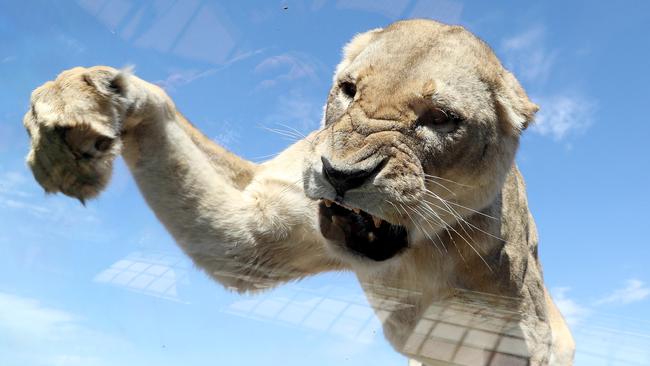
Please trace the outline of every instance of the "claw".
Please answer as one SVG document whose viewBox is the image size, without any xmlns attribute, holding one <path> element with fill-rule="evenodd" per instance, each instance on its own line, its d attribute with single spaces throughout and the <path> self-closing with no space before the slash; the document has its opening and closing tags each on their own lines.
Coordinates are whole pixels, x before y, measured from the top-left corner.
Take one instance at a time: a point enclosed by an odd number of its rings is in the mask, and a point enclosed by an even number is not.
<svg viewBox="0 0 650 366">
<path fill-rule="evenodd" d="M 85 207 L 86 207 L 86 203 L 85 199 L 81 197 L 77 197 L 77 198 L 81 204 Z"/>
</svg>

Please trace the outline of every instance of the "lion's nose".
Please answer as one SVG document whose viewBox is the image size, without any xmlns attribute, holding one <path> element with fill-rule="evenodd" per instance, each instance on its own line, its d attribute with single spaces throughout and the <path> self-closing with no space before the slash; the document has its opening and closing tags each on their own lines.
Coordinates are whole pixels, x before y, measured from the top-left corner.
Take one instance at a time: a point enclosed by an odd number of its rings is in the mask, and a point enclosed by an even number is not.
<svg viewBox="0 0 650 366">
<path fill-rule="evenodd" d="M 321 156 L 323 177 L 334 187 L 338 196 L 343 197 L 346 191 L 362 186 L 369 178 L 379 172 L 383 168 L 385 160 L 379 161 L 376 165 L 360 169 L 350 168 L 352 169 L 345 169 L 334 167 L 327 158 Z"/>
</svg>

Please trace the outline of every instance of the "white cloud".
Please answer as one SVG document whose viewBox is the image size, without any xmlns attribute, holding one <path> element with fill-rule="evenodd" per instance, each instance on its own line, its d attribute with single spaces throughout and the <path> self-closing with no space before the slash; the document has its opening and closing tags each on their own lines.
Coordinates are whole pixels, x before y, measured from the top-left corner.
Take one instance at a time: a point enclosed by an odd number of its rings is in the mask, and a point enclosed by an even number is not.
<svg viewBox="0 0 650 366">
<path fill-rule="evenodd" d="M 10 171 L 0 171 L 0 210 L 5 216 L 4 220 L 9 223 L 17 223 L 13 231 L 13 235 L 19 235 L 23 241 L 36 243 L 42 240 L 48 241 L 57 238 L 92 241 L 99 240 L 106 240 L 106 233 L 99 230 L 102 226 L 102 221 L 93 204 L 84 207 L 77 201 L 59 194 L 46 196 L 27 169 Z M 24 225 L 27 221 L 30 225 Z"/>
<path fill-rule="evenodd" d="M 8 208 L 21 210 L 29 212 L 35 216 L 44 217 L 52 212 L 49 208 L 40 205 L 32 204 L 27 202 L 14 200 L 15 199 L 7 199 L 0 197 L 0 204 Z"/>
<path fill-rule="evenodd" d="M 11 194 L 17 196 L 26 197 L 31 195 L 22 189 L 29 181 L 29 180 L 23 172 L 17 171 L 6 171 L 1 173 L 0 174 L 0 193 Z"/>
<path fill-rule="evenodd" d="M 517 51 L 530 48 L 534 46 L 539 46 L 539 41 L 543 38 L 544 32 L 544 28 L 538 25 L 530 28 L 523 32 L 509 38 L 507 38 L 502 42 L 504 49 L 509 50 L 513 50 Z"/>
<path fill-rule="evenodd" d="M 546 80 L 551 74 L 556 58 L 557 51 L 548 47 L 546 40 L 546 28 L 540 25 L 535 25 L 517 34 L 503 39 L 500 45 L 504 65 L 514 73 L 516 77 L 526 85 L 527 89 L 541 90 Z M 553 138 L 557 141 L 564 139 L 571 134 L 585 131 L 592 123 L 595 103 L 581 93 L 553 92 L 537 93 L 542 96 L 530 98 L 542 107 L 537 114 L 532 130 L 541 135 Z"/>
<path fill-rule="evenodd" d="M 198 79 L 209 76 L 215 73 L 219 69 L 215 68 L 211 68 L 203 71 L 197 70 L 183 70 L 173 71 L 164 79 L 158 80 L 154 82 L 168 92 L 168 93 L 176 90 L 176 88 L 186 85 Z"/>
<path fill-rule="evenodd" d="M 308 79 L 313 81 L 318 79 L 317 74 L 317 61 L 307 55 L 296 53 L 287 53 L 269 57 L 263 60 L 254 68 L 254 72 L 259 73 L 268 73 L 277 72 L 276 76 L 264 80 L 256 86 L 259 89 L 272 87 L 281 82 L 293 81 L 300 79 Z"/>
<path fill-rule="evenodd" d="M 223 64 L 223 65 L 202 70 L 191 69 L 187 70 L 175 70 L 169 73 L 169 75 L 164 79 L 153 82 L 169 92 L 173 92 L 179 87 L 189 84 L 199 79 L 211 76 L 234 64 L 264 52 L 264 49 L 258 49 L 256 50 L 236 53 L 231 59 Z"/>
<path fill-rule="evenodd" d="M 109 350 L 115 351 L 119 349 L 124 349 L 128 346 L 123 340 L 88 327 L 79 317 L 69 312 L 45 305 L 35 299 L 16 295 L 0 291 L 0 334 L 7 343 L 0 344 L 0 354 L 4 354 L 4 364 L 55 365 L 104 365 L 101 355 L 108 356 Z"/>
<path fill-rule="evenodd" d="M 592 123 L 592 115 L 595 107 L 594 103 L 581 96 L 560 94 L 547 97 L 532 98 L 541 106 L 540 110 L 537 114 L 533 125 L 532 130 L 541 135 L 551 137 L 557 140 L 561 140 L 571 133 L 577 133 L 586 130 Z"/>
<path fill-rule="evenodd" d="M 68 236 L 70 227 L 76 227 L 82 223 L 86 225 L 99 224 L 100 220 L 95 211 L 92 207 L 84 207 L 77 201 L 67 198 L 61 200 L 57 199 L 48 200 L 44 199 L 27 199 L 11 197 L 11 193 L 5 196 L 0 191 L 0 207 L 4 207 L 8 209 L 27 214 L 33 218 L 39 220 L 40 224 L 52 225 L 47 229 L 41 228 L 39 232 L 57 233 Z M 78 229 L 79 236 L 84 230 Z M 90 233 L 94 232 L 90 229 Z"/>
<path fill-rule="evenodd" d="M 585 318 L 591 314 L 591 310 L 585 306 L 581 305 L 574 300 L 568 297 L 567 295 L 570 290 L 570 287 L 557 287 L 550 290 L 555 303 L 569 325 L 569 326 L 573 327 L 580 323 Z"/>
<path fill-rule="evenodd" d="M 64 333 L 75 327 L 75 317 L 69 313 L 55 309 L 42 306 L 37 300 L 0 292 L 0 327 L 4 333 L 10 334 L 17 338 L 33 339 L 35 337 L 44 340 L 59 338 L 63 332 Z"/>
<path fill-rule="evenodd" d="M 545 29 L 540 26 L 533 26 L 523 32 L 503 40 L 501 45 L 504 55 L 504 59 L 506 66 L 514 72 L 517 77 L 526 81 L 537 82 L 541 82 L 545 81 L 549 74 L 555 59 L 555 51 L 548 50 L 545 44 Z"/>
<path fill-rule="evenodd" d="M 58 35 L 57 40 L 59 43 L 63 44 L 66 48 L 74 53 L 80 53 L 84 52 L 86 48 L 85 47 L 80 41 L 68 35 L 62 33 Z"/>
<path fill-rule="evenodd" d="M 13 209 L 27 212 L 31 215 L 40 218 L 48 218 L 52 213 L 51 209 L 43 205 L 30 202 L 34 194 L 24 188 L 29 187 L 30 179 L 23 172 L 17 171 L 5 171 L 0 174 L 0 207 L 4 207 L 8 209 Z"/>
<path fill-rule="evenodd" d="M 583 305 L 568 296 L 571 289 L 570 287 L 558 287 L 552 288 L 551 293 L 556 304 L 567 321 L 571 326 L 575 326 L 587 317 L 593 315 L 594 321 L 598 321 L 598 317 L 606 318 L 602 314 L 598 314 L 594 311 L 598 306 L 606 304 L 612 304 L 625 305 L 644 300 L 650 297 L 650 289 L 645 282 L 638 279 L 628 279 L 623 287 L 616 289 L 606 296 L 596 301 L 592 301 L 590 306 Z"/>
<path fill-rule="evenodd" d="M 650 296 L 650 288 L 643 281 L 636 279 L 630 279 L 625 282 L 624 287 L 617 289 L 607 296 L 597 301 L 596 304 L 600 305 L 603 304 L 618 304 L 623 305 L 644 300 Z"/>
<path fill-rule="evenodd" d="M 272 128 L 280 126 L 282 130 L 294 129 L 296 133 L 306 135 L 313 130 L 318 128 L 323 111 L 322 106 L 306 96 L 299 89 L 293 89 L 286 95 L 282 95 L 278 97 L 277 106 L 276 110 L 265 119 L 265 123 Z M 298 135 L 296 139 L 304 137 Z"/>
<path fill-rule="evenodd" d="M 243 60 L 247 59 L 256 55 L 264 53 L 267 50 L 264 48 L 254 49 L 256 50 L 246 51 L 236 51 L 234 55 L 232 57 L 226 64 L 226 65 L 230 65 Z"/>
<path fill-rule="evenodd" d="M 577 346 L 576 351 L 576 365 L 595 365 L 645 365 L 650 358 L 650 351 L 646 345 L 650 337 L 646 320 L 620 316 L 599 312 L 596 307 L 602 301 L 592 302 L 588 307 L 569 296 L 570 288 L 566 287 L 557 287 L 552 289 L 553 299 L 568 323 Z M 629 280 L 624 288 L 615 291 L 605 299 L 609 302 L 637 301 L 648 296 L 648 289 L 642 281 L 636 280 Z"/>
</svg>

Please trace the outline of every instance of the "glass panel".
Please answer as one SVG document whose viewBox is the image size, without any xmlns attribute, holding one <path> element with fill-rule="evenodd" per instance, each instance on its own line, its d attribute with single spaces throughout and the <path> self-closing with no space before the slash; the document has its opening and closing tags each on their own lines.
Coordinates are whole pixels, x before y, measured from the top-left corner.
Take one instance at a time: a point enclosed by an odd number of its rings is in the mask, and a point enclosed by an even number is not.
<svg viewBox="0 0 650 366">
<path fill-rule="evenodd" d="M 642 110 L 648 102 L 647 39 L 650 9 L 646 3 L 523 3 L 502 1 L 471 4 L 456 0 L 224 2 L 191 0 L 126 1 L 82 0 L 65 2 L 31 1 L 0 3 L 0 292 L 0 365 L 200 365 L 209 364 L 356 365 L 484 365 L 569 364 L 572 337 L 562 332 L 565 319 L 576 345 L 575 365 L 650 365 L 650 331 L 647 214 L 650 165 L 645 148 L 650 131 Z M 431 22 L 388 27 L 394 21 L 420 17 L 460 25 L 489 44 L 492 51 L 464 31 Z M 106 64 L 116 69 L 77 69 L 30 96 L 31 92 L 66 69 Z M 342 48 L 356 35 L 380 27 L 385 31 L 365 34 L 350 45 L 341 67 Z M 528 186 L 510 167 L 513 158 Z M 183 117 L 164 103 L 167 94 Z M 210 139 L 245 160 L 225 154 Z M 506 75 L 492 52 L 517 80 Z"/>
</svg>

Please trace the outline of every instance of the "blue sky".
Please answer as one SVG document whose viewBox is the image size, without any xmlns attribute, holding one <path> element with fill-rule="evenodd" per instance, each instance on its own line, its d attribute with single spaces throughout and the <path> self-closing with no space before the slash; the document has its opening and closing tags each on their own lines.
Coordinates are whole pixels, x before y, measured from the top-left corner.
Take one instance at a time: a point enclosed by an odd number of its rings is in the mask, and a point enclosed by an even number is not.
<svg viewBox="0 0 650 366">
<path fill-rule="evenodd" d="M 65 2 L 35 1 L 0 3 L 0 188 L 0 364 L 5 365 L 196 365 L 200 364 L 369 365 L 406 365 L 406 360 L 389 348 L 352 274 L 329 274 L 290 284 L 266 294 L 244 297 L 228 293 L 191 266 L 145 205 L 123 163 L 119 162 L 110 188 L 86 208 L 63 196 L 45 196 L 23 164 L 29 141 L 21 123 L 32 89 L 68 68 L 79 65 L 135 66 L 137 74 L 166 88 L 184 114 L 211 137 L 242 156 L 261 162 L 286 147 L 291 140 L 269 129 L 308 131 L 317 128 L 333 70 L 340 56 L 340 47 L 355 34 L 402 18 L 427 17 L 464 25 L 489 43 L 541 107 L 536 125 L 526 131 L 517 160 L 527 181 L 530 205 L 540 230 L 540 250 L 546 281 L 570 322 L 578 344 L 578 365 L 650 365 L 650 244 L 647 233 L 650 178 L 650 122 L 645 109 L 650 105 L 647 35 L 650 31 L 650 5 L 646 2 L 550 1 L 532 5 L 514 1 L 470 2 L 451 0 L 252 1 L 228 2 L 162 0 L 149 2 L 79 0 Z"/>
</svg>

